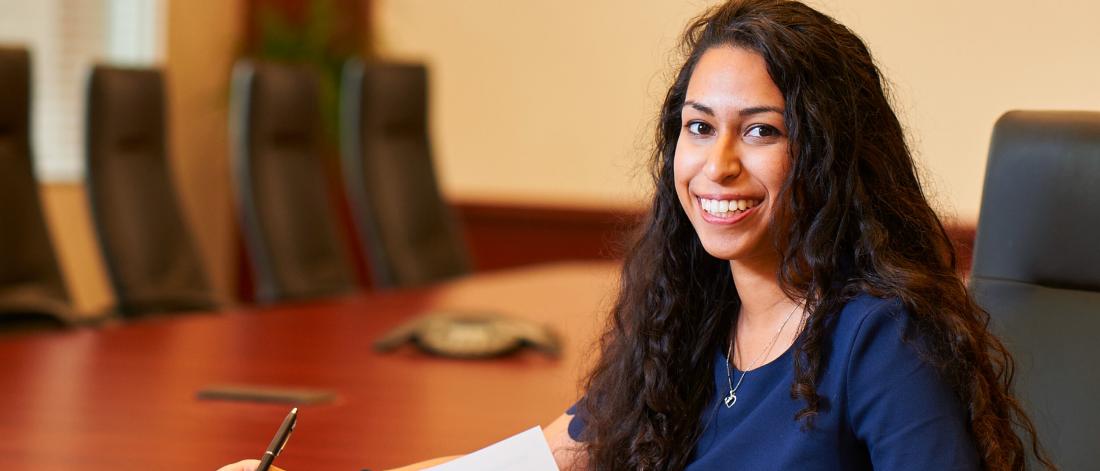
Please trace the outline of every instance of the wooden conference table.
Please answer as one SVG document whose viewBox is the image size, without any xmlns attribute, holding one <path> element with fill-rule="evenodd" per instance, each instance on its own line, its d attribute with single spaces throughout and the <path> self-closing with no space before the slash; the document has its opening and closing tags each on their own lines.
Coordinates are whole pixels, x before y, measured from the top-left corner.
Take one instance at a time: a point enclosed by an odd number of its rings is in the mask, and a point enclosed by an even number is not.
<svg viewBox="0 0 1100 471">
<path fill-rule="evenodd" d="M 276 464 L 293 471 L 382 469 L 436 456 L 468 452 L 557 417 L 577 398 L 581 379 L 613 296 L 617 273 L 613 263 L 565 263 L 480 275 L 429 288 L 272 307 L 152 319 L 101 329 L 0 339 L 0 470 L 210 470 L 243 458 L 260 457 L 290 405 L 198 400 L 195 392 L 214 384 L 247 384 L 331 390 L 338 396 L 331 403 L 301 407 L 297 429 Z M 408 347 L 384 355 L 371 350 L 374 339 L 423 311 L 442 308 L 495 311 L 551 324 L 562 336 L 563 352 L 557 360 L 529 350 L 512 357 L 485 361 L 452 360 L 428 356 Z"/>
</svg>

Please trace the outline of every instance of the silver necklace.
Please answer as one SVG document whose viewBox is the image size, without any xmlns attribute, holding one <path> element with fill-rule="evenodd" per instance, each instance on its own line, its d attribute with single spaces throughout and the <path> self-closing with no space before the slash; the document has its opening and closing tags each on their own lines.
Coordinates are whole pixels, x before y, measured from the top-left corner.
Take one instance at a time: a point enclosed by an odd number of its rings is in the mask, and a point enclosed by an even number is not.
<svg viewBox="0 0 1100 471">
<path fill-rule="evenodd" d="M 735 386 L 732 381 L 732 360 L 731 356 L 733 351 L 734 339 L 731 335 L 726 359 L 727 377 L 729 388 L 728 394 L 723 401 L 727 408 L 731 408 L 737 401 L 737 397 L 736 393 L 748 372 L 758 367 L 760 362 L 773 347 L 777 341 L 783 329 L 799 306 L 797 304 L 793 310 L 788 314 L 778 329 L 775 335 L 766 348 L 756 359 L 755 362 L 743 371 Z"/>
</svg>

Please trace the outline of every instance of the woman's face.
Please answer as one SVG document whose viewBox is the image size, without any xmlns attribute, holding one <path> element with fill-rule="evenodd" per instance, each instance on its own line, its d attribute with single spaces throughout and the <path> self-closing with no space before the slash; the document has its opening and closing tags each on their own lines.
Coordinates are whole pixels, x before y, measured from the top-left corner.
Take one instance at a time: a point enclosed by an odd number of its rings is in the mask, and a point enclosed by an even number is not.
<svg viewBox="0 0 1100 471">
<path fill-rule="evenodd" d="M 682 114 L 682 128 L 677 142 L 674 159 L 674 176 L 678 198 L 707 252 L 716 258 L 748 262 L 773 262 L 777 257 L 770 229 L 775 222 L 778 194 L 789 170 L 788 136 L 783 117 L 785 98 L 769 76 L 764 59 L 758 53 L 732 46 L 719 46 L 707 50 L 699 60 L 690 78 Z"/>
</svg>

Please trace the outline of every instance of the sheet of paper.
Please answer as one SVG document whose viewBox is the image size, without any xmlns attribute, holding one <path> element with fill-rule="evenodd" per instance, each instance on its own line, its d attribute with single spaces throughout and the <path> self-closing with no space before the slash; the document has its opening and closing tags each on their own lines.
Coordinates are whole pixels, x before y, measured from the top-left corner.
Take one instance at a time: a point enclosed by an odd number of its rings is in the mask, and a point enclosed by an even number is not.
<svg viewBox="0 0 1100 471">
<path fill-rule="evenodd" d="M 427 469 L 431 471 L 559 471 L 554 460 L 548 444 L 540 427 L 537 426 L 528 430 L 453 461 Z"/>
</svg>

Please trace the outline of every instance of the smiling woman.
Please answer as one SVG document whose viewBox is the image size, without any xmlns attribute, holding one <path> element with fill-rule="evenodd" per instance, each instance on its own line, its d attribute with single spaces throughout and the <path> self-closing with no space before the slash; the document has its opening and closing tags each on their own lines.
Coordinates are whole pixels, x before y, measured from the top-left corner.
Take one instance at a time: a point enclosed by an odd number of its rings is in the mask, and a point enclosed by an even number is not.
<svg viewBox="0 0 1100 471">
<path fill-rule="evenodd" d="M 544 431 L 562 469 L 657 470 L 797 469 L 802 470 L 1020 470 L 1031 457 L 1053 469 L 1038 445 L 1034 428 L 1010 390 L 1012 358 L 987 327 L 988 315 L 975 305 L 956 271 L 955 254 L 947 233 L 926 199 L 902 130 L 866 45 L 845 26 L 797 1 L 732 0 L 707 11 L 689 26 L 683 39 L 685 59 L 661 107 L 652 162 L 655 188 L 650 211 L 624 261 L 620 290 L 582 399 Z"/>
<path fill-rule="evenodd" d="M 569 431 L 589 469 L 821 469 L 1023 469 L 1030 456 L 1052 468 L 1038 444 L 1032 424 L 1010 392 L 1011 356 L 987 328 L 988 315 L 975 305 L 955 270 L 955 253 L 944 229 L 925 196 L 901 127 L 869 50 L 855 34 L 831 18 L 795 1 L 733 0 L 709 10 L 690 25 L 682 42 L 686 58 L 665 98 L 658 125 L 653 165 L 656 190 L 650 214 L 624 264 L 621 289 L 598 363 L 588 378 L 586 395 L 573 409 Z"/>
</svg>

